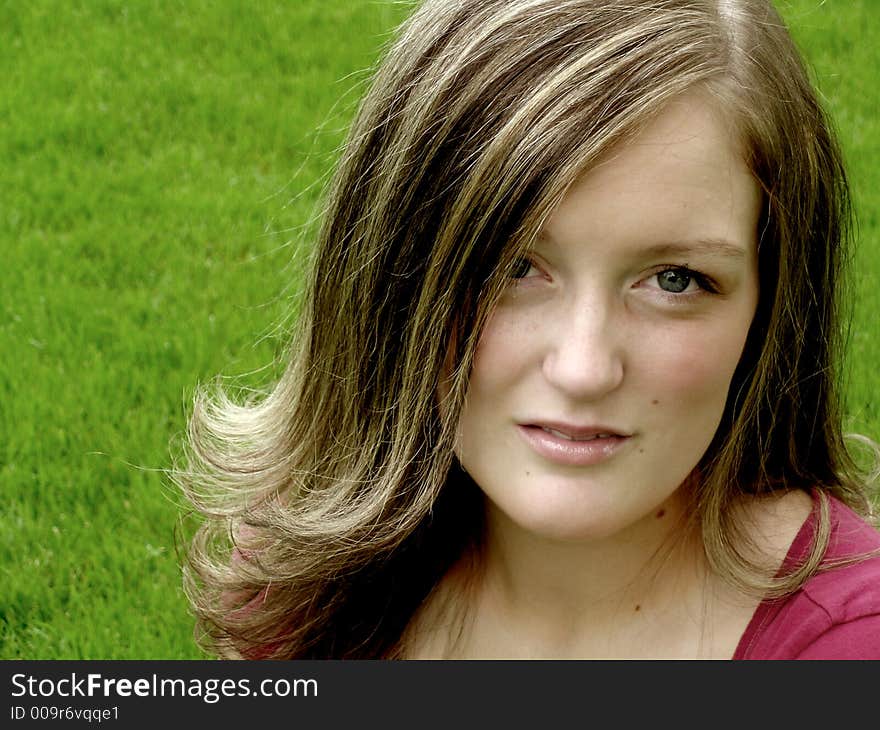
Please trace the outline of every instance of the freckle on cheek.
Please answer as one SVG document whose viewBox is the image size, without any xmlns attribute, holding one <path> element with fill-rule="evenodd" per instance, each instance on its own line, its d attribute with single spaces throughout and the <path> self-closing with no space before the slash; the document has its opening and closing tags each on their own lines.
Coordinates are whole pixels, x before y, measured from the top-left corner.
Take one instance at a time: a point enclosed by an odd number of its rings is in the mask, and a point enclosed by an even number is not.
<svg viewBox="0 0 880 730">
<path fill-rule="evenodd" d="M 660 509 L 656 514 L 657 519 L 661 518 L 665 516 L 665 509 Z"/>
<path fill-rule="evenodd" d="M 652 405 L 657 405 L 659 404 L 659 400 L 655 400 L 657 399 L 653 400 L 652 401 Z"/>
</svg>

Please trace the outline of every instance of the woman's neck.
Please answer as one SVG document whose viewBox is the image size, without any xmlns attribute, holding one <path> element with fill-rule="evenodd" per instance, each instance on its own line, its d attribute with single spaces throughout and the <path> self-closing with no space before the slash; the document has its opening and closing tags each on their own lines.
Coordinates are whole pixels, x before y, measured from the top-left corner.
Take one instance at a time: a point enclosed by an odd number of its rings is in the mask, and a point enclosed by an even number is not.
<svg viewBox="0 0 880 730">
<path fill-rule="evenodd" d="M 673 498 L 645 518 L 621 532 L 598 540 L 564 541 L 543 537 L 521 529 L 491 507 L 488 512 L 487 534 L 475 604 L 475 628 L 483 621 L 507 630 L 524 650 L 552 656 L 609 642 L 614 636 L 658 629 L 664 622 L 676 627 L 699 621 L 706 577 L 699 543 L 682 531 L 684 507 L 682 498 Z"/>
</svg>

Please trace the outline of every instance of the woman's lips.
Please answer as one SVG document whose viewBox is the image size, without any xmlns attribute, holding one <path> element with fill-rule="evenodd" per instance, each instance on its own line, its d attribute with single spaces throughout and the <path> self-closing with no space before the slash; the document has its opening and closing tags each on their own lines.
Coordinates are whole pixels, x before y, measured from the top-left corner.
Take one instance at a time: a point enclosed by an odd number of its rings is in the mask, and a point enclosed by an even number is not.
<svg viewBox="0 0 880 730">
<path fill-rule="evenodd" d="M 557 425 L 540 425 L 529 424 L 516 426 L 519 433 L 535 452 L 542 457 L 559 464 L 573 466 L 586 466 L 598 464 L 612 457 L 631 437 L 614 432 L 610 429 L 597 428 L 575 429 Z"/>
</svg>

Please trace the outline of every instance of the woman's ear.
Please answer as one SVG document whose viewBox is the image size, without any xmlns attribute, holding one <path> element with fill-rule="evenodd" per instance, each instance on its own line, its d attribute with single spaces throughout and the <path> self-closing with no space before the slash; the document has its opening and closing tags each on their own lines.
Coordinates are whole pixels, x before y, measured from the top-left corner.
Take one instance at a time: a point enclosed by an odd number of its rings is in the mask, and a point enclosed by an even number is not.
<svg viewBox="0 0 880 730">
<path fill-rule="evenodd" d="M 451 380 L 454 369 L 454 356 L 452 348 L 448 348 L 439 374 L 437 387 L 435 395 L 436 403 L 440 411 L 441 419 L 445 414 L 445 402 L 449 395 L 451 390 Z"/>
<path fill-rule="evenodd" d="M 446 348 L 438 379 L 438 383 L 436 395 L 437 403 L 442 416 L 444 412 L 444 402 L 449 395 L 451 388 L 451 383 L 457 360 L 457 349 L 459 342 L 457 331 L 457 324 L 454 323 L 446 345 Z"/>
</svg>

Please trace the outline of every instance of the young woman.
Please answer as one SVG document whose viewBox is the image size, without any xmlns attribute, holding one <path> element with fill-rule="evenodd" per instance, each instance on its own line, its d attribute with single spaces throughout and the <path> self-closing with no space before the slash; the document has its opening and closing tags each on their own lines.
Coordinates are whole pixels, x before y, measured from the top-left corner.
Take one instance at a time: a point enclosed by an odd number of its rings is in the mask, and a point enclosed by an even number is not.
<svg viewBox="0 0 880 730">
<path fill-rule="evenodd" d="M 238 406 L 221 395 L 198 398 L 190 426 L 191 460 L 177 477 L 206 519 L 191 548 L 186 583 L 207 642 L 219 655 L 255 658 L 582 657 L 880 657 L 880 537 L 869 523 L 868 479 L 858 472 L 843 440 L 837 391 L 842 266 L 848 241 L 849 205 L 840 152 L 784 25 L 767 0 L 427 0 L 409 19 L 379 69 L 354 123 L 329 194 L 298 329 L 284 376 L 262 400 Z"/>
</svg>

